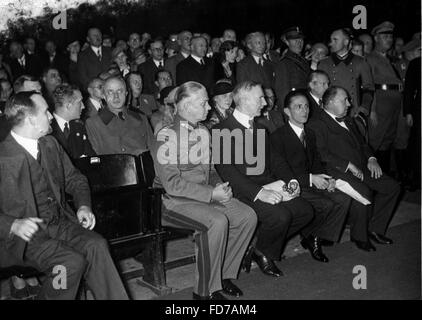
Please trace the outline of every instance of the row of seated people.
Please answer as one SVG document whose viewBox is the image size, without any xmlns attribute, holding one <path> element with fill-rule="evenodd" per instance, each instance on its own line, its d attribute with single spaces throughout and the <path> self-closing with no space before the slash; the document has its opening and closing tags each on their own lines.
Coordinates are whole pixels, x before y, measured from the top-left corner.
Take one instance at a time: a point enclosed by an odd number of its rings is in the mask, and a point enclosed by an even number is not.
<svg viewBox="0 0 422 320">
<path fill-rule="evenodd" d="M 337 87 L 329 88 L 323 98 L 324 110 L 319 110 L 319 116 L 306 126 L 309 110 L 307 96 L 299 91 L 291 93 L 286 100 L 285 110 L 290 122 L 269 136 L 261 125 L 254 121 L 266 104 L 263 90 L 259 84 L 248 82 L 239 84 L 233 92 L 235 109 L 229 117 L 212 128 L 212 136 L 216 130 L 239 131 L 243 138 L 241 161 L 233 161 L 238 156 L 234 140 L 229 140 L 232 161 L 220 159 L 213 142 L 213 156 L 219 176 L 222 180 L 215 185 L 210 183 L 210 140 L 201 121 L 205 120 L 209 110 L 207 90 L 200 83 L 188 82 L 179 87 L 175 93 L 176 113 L 172 123 L 153 135 L 145 116 L 127 109 L 125 105 L 126 88 L 123 80 L 112 78 L 106 81 L 104 91 L 107 105 L 86 122 L 86 133 L 74 131 L 74 135 L 83 146 L 78 155 L 125 153 L 138 154 L 149 149 L 155 161 L 157 185 L 165 188 L 163 220 L 165 224 L 195 230 L 195 242 L 197 246 L 197 273 L 193 296 L 197 299 L 224 299 L 223 293 L 239 296 L 243 293 L 231 280 L 236 278 L 243 258 L 247 270 L 253 258 L 265 274 L 277 277 L 283 275 L 273 261 L 279 260 L 286 240 L 298 232 L 302 234 L 302 243 L 318 261 L 329 262 L 321 248 L 322 242 L 337 242 L 348 213 L 352 239 L 361 250 L 376 250 L 369 239 L 385 244 L 393 242 L 384 236 L 400 189 L 395 181 L 383 174 L 375 158 L 348 118 L 336 119 L 346 115 L 349 104 L 345 90 Z M 2 178 L 12 174 L 23 174 L 25 178 L 1 188 L 2 241 L 8 247 L 19 246 L 22 254 L 23 248 L 32 246 L 33 239 L 40 239 L 39 243 L 65 241 L 73 254 L 82 255 L 90 264 L 96 257 L 85 246 L 75 245 L 66 233 L 59 234 L 49 229 L 70 221 L 57 212 L 68 212 L 60 197 L 65 190 L 77 199 L 78 217 L 83 227 L 92 228 L 96 220 L 90 211 L 88 191 L 82 198 L 80 192 L 86 189 L 86 181 L 72 165 L 67 156 L 54 140 L 47 136 L 49 122 L 53 119 L 42 97 L 36 92 L 16 94 L 9 102 L 5 112 L 13 127 L 10 134 L 1 145 Z M 81 112 L 81 98 L 77 91 L 65 87 L 59 105 L 68 112 Z M 365 206 L 335 189 L 338 177 L 347 181 L 369 201 L 370 205 Z M 16 203 L 15 190 L 30 195 L 34 193 L 27 188 L 42 183 L 41 191 L 35 193 L 32 210 Z M 61 292 L 51 292 L 51 283 L 46 282 L 40 297 L 61 298 Z M 54 120 L 65 136 L 72 133 L 55 113 Z M 50 259 L 44 259 L 35 266 L 51 274 Z M 98 236 L 72 223 L 70 230 L 84 231 L 90 239 Z M 99 295 L 95 298 L 124 298 L 123 292 L 115 289 L 115 295 Z M 32 170 L 41 169 L 40 174 L 52 179 L 33 180 Z M 38 149 L 45 155 L 44 166 L 36 163 Z M 249 155 L 242 150 L 251 150 L 256 163 L 251 164 Z M 107 279 L 116 286 L 120 285 L 115 277 L 107 275 Z M 62 247 L 52 253 L 52 257 L 62 254 Z M 73 149 L 64 143 L 65 149 L 74 156 Z M 109 258 L 108 252 L 104 248 L 100 256 Z M 256 244 L 248 246 L 255 232 Z M 106 264 L 114 273 L 114 266 L 110 260 Z M 88 285 L 99 280 L 87 277 Z M 71 101 L 77 101 L 78 108 L 71 108 Z M 20 256 L 14 258 L 29 260 L 36 258 Z M 49 146 L 44 153 L 41 141 Z M 191 147 L 196 155 L 192 163 Z M 17 159 L 23 165 L 16 168 Z M 39 252 L 37 246 L 34 250 L 35 257 Z M 78 272 L 86 267 L 78 265 Z M 69 292 L 68 299 L 76 292 Z M 282 185 L 287 181 L 288 189 Z M 79 130 L 85 130 L 82 123 Z"/>
</svg>

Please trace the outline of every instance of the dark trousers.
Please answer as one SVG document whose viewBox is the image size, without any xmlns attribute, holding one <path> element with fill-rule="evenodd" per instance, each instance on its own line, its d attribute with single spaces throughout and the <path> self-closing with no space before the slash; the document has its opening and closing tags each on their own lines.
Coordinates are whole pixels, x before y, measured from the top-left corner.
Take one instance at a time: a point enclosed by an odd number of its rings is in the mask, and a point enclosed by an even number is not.
<svg viewBox="0 0 422 320">
<path fill-rule="evenodd" d="M 381 234 L 385 234 L 397 202 L 400 191 L 400 186 L 394 179 L 384 174 L 378 179 L 372 178 L 365 173 L 363 182 L 353 177 L 357 190 L 369 200 L 371 204 L 366 206 L 353 199 L 350 209 L 350 216 L 349 220 L 351 228 L 351 237 L 356 240 L 363 241 L 367 241 L 368 237 L 368 231 L 375 232 Z"/>
<path fill-rule="evenodd" d="M 315 217 L 311 224 L 306 227 L 303 233 L 304 236 L 308 233 L 330 241 L 336 242 L 339 240 L 352 199 L 347 195 L 337 190 L 333 192 L 329 192 L 326 190 L 321 190 L 314 188 L 303 188 L 300 196 L 310 203 L 314 209 Z"/>
<path fill-rule="evenodd" d="M 281 202 L 277 205 L 273 205 L 257 200 L 255 202 L 245 201 L 245 203 L 254 209 L 258 217 L 258 223 L 256 248 L 270 259 L 276 260 L 280 260 L 283 247 L 287 239 L 296 234 L 312 221 L 314 216 L 312 207 L 309 203 L 299 197 L 286 202 Z"/>
<path fill-rule="evenodd" d="M 75 299 L 82 278 L 85 278 L 86 284 L 97 300 L 123 300 L 128 299 L 127 294 L 117 271 L 109 253 L 108 246 L 106 240 L 96 233 L 85 229 L 65 217 L 61 217 L 56 221 L 50 222 L 44 230 L 40 228 L 28 244 L 24 257 L 26 263 L 47 274 L 47 277 L 38 296 L 39 299 L 61 299 L 66 300 Z"/>
</svg>

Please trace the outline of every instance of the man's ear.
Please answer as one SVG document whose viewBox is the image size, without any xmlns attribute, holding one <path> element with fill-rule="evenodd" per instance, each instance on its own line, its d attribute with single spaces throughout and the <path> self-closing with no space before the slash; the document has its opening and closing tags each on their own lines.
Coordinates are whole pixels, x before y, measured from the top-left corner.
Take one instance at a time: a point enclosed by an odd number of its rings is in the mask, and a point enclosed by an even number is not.
<svg viewBox="0 0 422 320">
<path fill-rule="evenodd" d="M 290 110 L 291 109 L 284 107 L 286 108 L 283 108 L 284 113 L 290 118 L 291 115 Z"/>
</svg>

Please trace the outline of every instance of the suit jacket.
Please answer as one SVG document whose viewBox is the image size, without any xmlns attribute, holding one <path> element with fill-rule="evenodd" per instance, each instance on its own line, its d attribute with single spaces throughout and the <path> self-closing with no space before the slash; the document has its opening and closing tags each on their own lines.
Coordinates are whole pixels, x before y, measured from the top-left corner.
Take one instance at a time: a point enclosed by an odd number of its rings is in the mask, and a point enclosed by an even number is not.
<svg viewBox="0 0 422 320">
<path fill-rule="evenodd" d="M 311 119 L 311 118 L 316 115 L 318 116 L 323 110 L 322 108 L 315 100 L 311 95 L 309 91 L 307 91 L 306 94 L 307 94 L 309 109 L 309 118 L 307 119 Z"/>
<path fill-rule="evenodd" d="M 0 114 L 0 142 L 4 140 L 6 138 L 9 133 L 11 128 L 10 124 L 6 119 L 6 118 L 4 114 Z"/>
<path fill-rule="evenodd" d="M 346 172 L 349 161 L 362 170 L 365 175 L 370 174 L 367 168 L 368 159 L 374 155 L 372 150 L 360 134 L 352 118 L 347 117 L 345 121 L 346 125 L 350 130 L 347 130 L 341 126 L 324 111 L 319 116 L 311 119 L 308 126 L 315 133 L 318 150 L 321 156 L 322 162 L 325 164 L 328 174 L 336 178 L 340 178 L 348 182 L 358 190 L 361 194 L 365 194 L 364 190 L 361 191 L 360 184 L 354 184 L 355 178 L 350 171 Z"/>
<path fill-rule="evenodd" d="M 138 66 L 138 71 L 141 74 L 143 82 L 143 93 L 153 95 L 157 94 L 158 90 L 158 88 L 155 84 L 155 79 L 156 73 L 160 70 L 155 64 L 152 58 L 151 58 L 146 61 Z M 164 70 L 164 65 L 163 68 Z"/>
<path fill-rule="evenodd" d="M 285 125 L 285 120 L 283 115 L 281 111 L 277 109 L 273 109 L 268 111 L 256 119 L 256 122 L 262 125 L 267 129 L 268 133 L 269 135 L 277 129 Z"/>
<path fill-rule="evenodd" d="M 220 140 L 220 155 L 213 155 L 216 169 L 223 181 L 229 181 L 233 191 L 234 196 L 239 199 L 253 202 L 258 193 L 262 188 L 263 185 L 276 181 L 275 176 L 284 176 L 288 182 L 294 177 L 286 161 L 277 154 L 270 151 L 270 143 L 268 134 L 263 126 L 255 122 L 253 130 L 253 139 L 252 148 L 254 158 L 259 151 L 258 144 L 258 132 L 263 133 L 264 141 L 263 146 L 265 151 L 259 155 L 257 162 L 250 164 L 250 160 L 245 156 L 246 144 L 251 151 L 251 141 L 246 141 L 245 137 L 247 129 L 237 121 L 235 117 L 231 114 L 228 118 L 215 126 L 214 129 L 228 129 L 232 132 L 240 131 L 243 142 L 242 147 L 242 157 L 240 163 L 235 163 L 236 155 L 236 143 L 239 147 L 239 140 L 234 138 L 230 140 L 231 154 L 230 163 L 224 163 L 225 156 L 223 151 L 224 149 L 222 143 L 223 139 Z M 259 167 L 263 169 L 262 173 L 258 174 L 248 174 L 248 169 Z M 263 163 L 257 163 L 263 159 Z M 213 145 L 217 142 L 213 141 Z"/>
<path fill-rule="evenodd" d="M 35 55 L 31 55 L 25 54 L 25 67 L 22 67 L 18 61 L 18 59 L 12 59 L 10 62 L 10 68 L 12 73 L 13 81 L 17 79 L 20 76 L 26 74 L 24 75 L 29 75 L 33 76 L 37 78 L 41 76 L 43 65 L 42 61 Z"/>
<path fill-rule="evenodd" d="M 31 182 L 29 157 L 33 157 L 22 147 L 18 144 L 12 136 L 8 135 L 4 141 L 0 143 L 0 249 L 5 251 L 22 263 L 26 242 L 17 236 L 10 236 L 10 230 L 14 220 L 38 216 L 37 208 Z M 72 196 L 76 209 L 83 205 L 91 206 L 90 190 L 87 179 L 73 166 L 69 158 L 56 140 L 50 136 L 39 138 L 42 165 L 46 172 L 50 187 L 61 209 L 61 213 L 66 215 L 72 221 L 77 222 L 76 216 L 65 200 L 65 192 Z M 11 261 L 0 261 L 0 266 L 8 266 Z"/>
<path fill-rule="evenodd" d="M 82 90 L 86 91 L 89 83 L 92 79 L 96 77 L 103 72 L 104 72 L 110 67 L 111 63 L 111 52 L 110 48 L 102 46 L 102 57 L 101 62 L 98 58 L 94 51 L 90 47 L 80 52 L 78 59 L 77 67 L 78 73 L 79 82 L 82 86 Z"/>
<path fill-rule="evenodd" d="M 52 131 L 52 137 L 53 135 L 72 159 L 77 159 L 84 155 L 85 156 L 94 156 L 95 154 L 94 150 L 93 150 L 87 135 L 84 123 L 80 120 L 73 120 L 69 122 L 69 130 L 70 132 L 67 140 L 63 132 L 60 128 L 54 116 L 51 123 Z"/>
<path fill-rule="evenodd" d="M 164 68 L 171 73 L 172 79 L 173 79 L 173 83 L 176 83 L 177 75 L 176 69 L 178 64 L 182 61 L 186 59 L 185 58 L 179 51 L 179 53 L 165 60 Z"/>
<path fill-rule="evenodd" d="M 307 79 L 311 71 L 309 64 L 303 57 L 296 54 L 289 50 L 283 57 L 275 66 L 275 93 L 279 102 L 284 105 L 284 100 L 286 96 L 293 88 L 298 89 L 306 89 L 307 85 Z"/>
<path fill-rule="evenodd" d="M 222 79 L 226 79 L 230 81 L 230 82 L 234 87 L 236 84 L 236 63 L 230 63 L 229 66 L 232 73 L 230 77 L 227 76 L 225 72 L 225 70 L 222 64 L 218 60 L 215 64 L 215 80 L 217 81 Z"/>
<path fill-rule="evenodd" d="M 237 64 L 237 83 L 245 81 L 253 81 L 261 84 L 265 88 L 274 88 L 274 64 L 270 61 L 264 59 L 263 67 L 256 63 L 255 59 L 254 59 L 251 54 Z"/>
<path fill-rule="evenodd" d="M 85 101 L 84 103 L 85 109 L 84 109 L 81 117 L 84 121 L 89 118 L 97 114 L 98 112 L 97 110 L 91 101 L 92 100 L 88 97 Z M 105 104 L 105 103 L 102 99 L 101 103 L 104 108 Z"/>
<path fill-rule="evenodd" d="M 212 59 L 204 57 L 204 61 L 205 65 L 203 66 L 190 56 L 182 61 L 177 65 L 176 72 L 177 75 L 176 82 L 178 86 L 188 81 L 195 81 L 203 84 L 206 88 L 209 93 L 215 82 L 214 64 Z"/>
<path fill-rule="evenodd" d="M 274 132 L 270 136 L 272 151 L 279 153 L 287 162 L 291 170 L 302 188 L 310 187 L 309 173 L 318 174 L 325 173 L 325 169 L 322 163 L 317 147 L 315 134 L 305 126 L 305 133 L 306 149 L 303 145 L 299 138 L 293 130 L 290 124 L 288 123 Z M 285 180 L 286 178 L 280 175 L 280 179 Z"/>
</svg>

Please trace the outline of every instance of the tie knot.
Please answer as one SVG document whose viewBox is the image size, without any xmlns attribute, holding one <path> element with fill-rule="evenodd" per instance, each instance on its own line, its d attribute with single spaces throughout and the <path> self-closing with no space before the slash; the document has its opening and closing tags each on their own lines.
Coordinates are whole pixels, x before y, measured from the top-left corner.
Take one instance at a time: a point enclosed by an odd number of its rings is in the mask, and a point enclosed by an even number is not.
<svg viewBox="0 0 422 320">
<path fill-rule="evenodd" d="M 254 119 L 251 119 L 247 122 L 249 123 L 249 127 L 251 130 L 254 126 Z"/>
<path fill-rule="evenodd" d="M 119 112 L 118 115 L 118 116 L 121 120 L 125 120 L 125 116 L 123 112 Z"/>
</svg>

